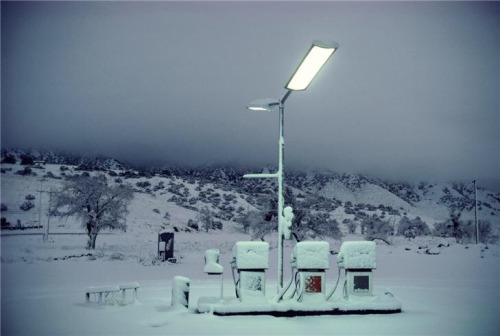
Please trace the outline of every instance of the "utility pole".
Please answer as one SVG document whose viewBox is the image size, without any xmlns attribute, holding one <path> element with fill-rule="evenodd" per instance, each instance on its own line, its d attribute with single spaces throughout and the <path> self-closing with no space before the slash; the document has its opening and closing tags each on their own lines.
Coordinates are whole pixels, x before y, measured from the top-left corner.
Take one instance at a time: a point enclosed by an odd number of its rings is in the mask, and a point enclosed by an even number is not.
<svg viewBox="0 0 500 336">
<path fill-rule="evenodd" d="M 476 244 L 480 243 L 479 242 L 479 230 L 477 214 L 477 193 L 476 180 L 473 180 L 474 186 L 475 208 L 475 219 L 476 237 Z"/>
<path fill-rule="evenodd" d="M 41 182 L 39 193 L 40 193 L 39 200 L 39 220 L 38 222 L 40 227 L 42 224 L 41 218 L 42 208 L 42 198 L 43 186 L 44 178 L 40 179 L 40 184 Z M 45 234 L 43 237 L 44 242 L 46 239 Z"/>
<path fill-rule="evenodd" d="M 49 193 L 49 204 L 47 214 L 47 223 L 44 228 L 43 239 L 43 241 L 48 241 L 49 236 L 50 218 L 50 211 L 52 196 L 53 191 L 52 188 L 48 191 L 43 190 L 43 184 L 44 180 L 43 178 L 40 180 L 41 184 L 39 192 L 40 193 L 39 212 L 39 225 L 42 225 L 42 198 L 43 192 L 45 192 Z"/>
<path fill-rule="evenodd" d="M 50 214 L 51 204 L 52 198 L 52 194 L 53 192 L 52 187 L 49 193 L 49 203 L 47 215 L 47 223 L 45 232 L 44 237 L 44 241 L 48 241 L 49 236 L 50 220 L 51 215 Z"/>
</svg>

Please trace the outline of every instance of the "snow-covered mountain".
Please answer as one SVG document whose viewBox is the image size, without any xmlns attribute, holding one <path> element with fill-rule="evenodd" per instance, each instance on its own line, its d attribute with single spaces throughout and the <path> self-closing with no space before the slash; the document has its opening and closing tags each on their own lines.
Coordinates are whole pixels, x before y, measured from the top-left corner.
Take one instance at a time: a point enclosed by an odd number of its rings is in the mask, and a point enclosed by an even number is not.
<svg viewBox="0 0 500 336">
<path fill-rule="evenodd" d="M 115 169 L 122 170 L 127 168 L 128 166 L 112 158 L 105 157 L 101 155 L 97 156 L 87 155 L 77 155 L 69 153 L 58 152 L 42 149 L 18 150 L 20 149 L 2 149 L 1 153 L 2 163 L 15 161 L 20 163 L 24 160 L 30 161 L 31 160 L 36 162 L 34 163 L 56 164 L 77 166 L 82 170 L 104 170 Z"/>
<path fill-rule="evenodd" d="M 155 167 L 138 170 L 110 158 L 100 157 L 84 157 L 45 151 L 4 150 L 2 152 L 2 205 L 8 210 L 2 210 L 2 215 L 12 226 L 20 221 L 22 225 L 33 225 L 39 221 L 38 207 L 48 209 L 48 198 L 40 193 L 40 188 L 56 190 L 66 175 L 89 173 L 99 173 L 108 175 L 110 180 L 131 185 L 136 191 L 136 196 L 130 208 L 129 220 L 147 222 L 157 230 L 168 227 L 186 229 L 190 219 L 195 220 L 200 210 L 206 206 L 225 229 L 236 225 L 240 216 L 254 209 L 265 209 L 269 200 L 276 196 L 276 185 L 274 181 L 259 179 L 244 179 L 242 175 L 254 170 L 225 165 L 193 168 L 175 167 Z M 411 218 L 419 217 L 431 226 L 449 218 L 451 210 L 461 212 L 463 221 L 474 219 L 474 186 L 459 183 L 427 182 L 414 183 L 389 181 L 356 174 L 338 173 L 330 171 L 310 172 L 286 171 L 285 183 L 299 202 L 307 198 L 316 200 L 314 210 L 327 213 L 340 223 L 348 219 L 356 221 L 375 214 L 396 224 L 404 216 Z M 500 194 L 478 188 L 478 210 L 480 219 L 490 221 L 494 228 L 500 229 Z M 33 207 L 28 210 L 20 210 L 28 195 L 42 198 L 42 204 L 38 198 L 31 200 Z M 41 187 L 41 177 L 45 177 Z"/>
</svg>

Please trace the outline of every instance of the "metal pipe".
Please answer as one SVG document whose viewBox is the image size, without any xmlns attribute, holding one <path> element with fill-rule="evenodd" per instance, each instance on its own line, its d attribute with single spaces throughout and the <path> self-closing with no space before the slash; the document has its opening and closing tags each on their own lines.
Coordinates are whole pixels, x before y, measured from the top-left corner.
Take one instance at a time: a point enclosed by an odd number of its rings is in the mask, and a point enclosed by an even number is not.
<svg viewBox="0 0 500 336">
<path fill-rule="evenodd" d="M 280 101 L 280 106 L 283 105 L 283 107 L 286 100 L 287 100 L 289 96 L 292 92 L 292 90 L 288 90 Z"/>
<path fill-rule="evenodd" d="M 277 291 L 279 295 L 283 287 L 283 210 L 284 206 L 283 191 L 283 183 L 284 149 L 284 106 L 282 102 L 280 102 L 279 111 L 279 153 L 278 176 L 278 286 Z M 285 96 L 285 98 L 288 96 L 288 92 Z"/>
</svg>

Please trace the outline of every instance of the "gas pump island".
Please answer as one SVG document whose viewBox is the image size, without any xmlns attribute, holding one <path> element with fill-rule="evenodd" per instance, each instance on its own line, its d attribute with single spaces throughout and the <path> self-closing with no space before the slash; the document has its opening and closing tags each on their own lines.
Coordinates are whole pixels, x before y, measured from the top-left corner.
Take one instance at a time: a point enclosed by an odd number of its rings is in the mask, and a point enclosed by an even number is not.
<svg viewBox="0 0 500 336">
<path fill-rule="evenodd" d="M 401 304 L 392 294 L 387 291 L 381 295 L 375 295 L 373 288 L 373 271 L 376 267 L 376 243 L 371 241 L 348 241 L 343 243 L 337 256 L 338 274 L 335 281 L 328 285 L 330 247 L 328 241 L 306 241 L 298 242 L 293 249 L 290 262 L 292 273 L 291 279 L 277 295 L 269 295 L 266 289 L 266 271 L 269 266 L 269 246 L 268 242 L 240 241 L 234 245 L 231 265 L 236 295 L 229 297 L 200 297 L 196 309 L 198 313 L 212 313 L 216 315 L 262 315 L 285 316 L 320 315 L 355 314 L 388 314 L 401 312 Z M 344 270 L 344 285 L 338 290 L 342 270 Z"/>
<path fill-rule="evenodd" d="M 276 173 L 245 174 L 244 178 L 259 178 L 276 179 L 278 186 L 278 242 L 276 251 L 278 256 L 277 279 L 278 294 L 270 295 L 266 288 L 266 272 L 269 267 L 269 246 L 268 242 L 244 241 L 237 242 L 234 247 L 231 265 L 235 289 L 235 296 L 230 298 L 223 296 L 223 268 L 219 263 L 219 251 L 214 249 L 207 250 L 205 274 L 221 276 L 221 289 L 219 297 L 200 297 L 195 310 L 200 313 L 210 312 L 217 315 L 254 315 L 293 316 L 302 315 L 396 313 L 401 312 L 401 304 L 391 293 L 386 292 L 382 295 L 375 295 L 373 288 L 373 271 L 376 267 L 376 244 L 371 241 L 352 241 L 343 243 L 337 256 L 338 274 L 333 288 L 327 285 L 329 276 L 330 262 L 330 247 L 328 241 L 302 241 L 297 243 L 293 249 L 290 265 L 292 272 L 289 282 L 285 285 L 283 280 L 283 239 L 291 239 L 293 209 L 284 205 L 283 187 L 284 173 L 284 111 L 285 103 L 293 91 L 305 91 L 318 72 L 339 47 L 336 42 L 313 41 L 312 45 L 286 85 L 287 93 L 280 99 L 260 99 L 252 102 L 248 109 L 256 111 L 271 111 L 278 110 L 279 123 L 278 156 L 278 169 Z M 341 269 L 345 273 L 343 286 L 340 295 L 333 296 L 337 290 L 341 276 Z M 177 293 L 172 297 L 179 297 L 184 304 L 189 293 L 185 291 L 184 295 Z M 188 283 L 175 287 L 189 289 Z M 328 287 L 332 288 L 327 292 Z"/>
</svg>

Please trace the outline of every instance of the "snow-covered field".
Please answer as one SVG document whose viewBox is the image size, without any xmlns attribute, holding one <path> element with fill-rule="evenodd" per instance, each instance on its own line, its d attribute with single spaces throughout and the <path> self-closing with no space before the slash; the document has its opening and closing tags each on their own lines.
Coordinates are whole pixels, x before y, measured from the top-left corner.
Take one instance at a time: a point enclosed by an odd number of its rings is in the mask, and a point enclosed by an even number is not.
<svg viewBox="0 0 500 336">
<path fill-rule="evenodd" d="M 426 238 L 410 242 L 404 239 L 394 238 L 390 247 L 382 243 L 377 247 L 377 269 L 374 275 L 375 294 L 381 294 L 388 288 L 403 304 L 403 313 L 387 315 L 355 315 L 282 318 L 267 316 L 236 316 L 226 317 L 194 313 L 199 296 L 219 296 L 219 278 L 203 274 L 204 249 L 217 248 L 221 249 L 221 262 L 225 269 L 224 296 L 229 299 L 235 297 L 230 270 L 231 249 L 236 241 L 249 239 L 246 235 L 234 233 L 176 233 L 175 248 L 179 263 L 154 265 L 149 258 L 155 252 L 156 238 L 155 234 L 140 236 L 130 231 L 99 236 L 96 251 L 84 250 L 86 236 L 66 235 L 52 235 L 49 242 L 43 242 L 41 236 L 4 236 L 1 240 L 1 335 L 290 335 L 340 335 L 349 334 L 382 335 L 500 335 L 500 249 L 498 245 L 459 245 L 450 240 Z M 121 305 L 86 303 L 84 292 L 88 286 L 116 284 L 137 281 L 140 285 L 138 300 L 134 304 Z M 190 310 L 171 310 L 172 280 L 177 274 L 191 278 Z M 270 268 L 267 275 L 267 295 L 272 298 L 276 289 L 276 261 L 275 236 L 268 239 L 271 245 Z M 333 288 L 338 273 L 334 255 L 330 255 L 327 290 Z M 330 241 L 331 250 L 338 251 L 341 241 Z M 292 246 L 291 242 L 286 245 L 285 255 L 289 256 Z M 285 280 L 289 279 L 291 271 L 287 270 Z M 352 235 L 344 240 L 361 238 Z M 80 255 L 93 253 L 92 257 Z"/>
<path fill-rule="evenodd" d="M 44 243 L 41 235 L 43 229 L 1 231 L 1 335 L 285 335 L 343 335 L 347 334 L 382 335 L 500 335 L 500 245 L 460 245 L 451 240 L 432 237 L 424 237 L 409 241 L 401 237 L 392 237 L 390 247 L 381 242 L 377 247 L 377 268 L 374 274 L 375 294 L 382 295 L 388 287 L 404 307 L 402 313 L 387 315 L 353 315 L 282 318 L 267 316 L 230 316 L 226 317 L 195 313 L 198 299 L 203 296 L 219 296 L 219 277 L 203 274 L 205 249 L 219 248 L 224 269 L 224 297 L 229 300 L 235 297 L 230 265 L 233 245 L 237 242 L 251 239 L 248 235 L 239 232 L 231 221 L 224 221 L 224 230 L 208 232 L 175 232 L 175 255 L 178 260 L 175 264 L 157 262 L 157 232 L 163 229 L 185 228 L 189 219 L 196 219 L 197 212 L 168 201 L 172 194 L 159 190 L 153 193 L 138 192 L 130 205 L 126 231 L 104 232 L 98 236 L 96 251 L 85 249 L 87 238 L 78 222 L 73 219 L 50 217 L 50 240 Z M 13 173 L 22 167 L 15 166 L 1 177 L 1 199 L 9 210 L 3 213 L 14 227 L 18 220 L 25 226 L 45 224 L 49 221 L 45 212 L 50 202 L 49 191 L 60 188 L 61 180 L 49 178 L 42 182 L 38 176 L 20 176 Z M 99 304 L 86 302 L 85 291 L 87 287 L 116 285 L 131 282 L 139 283 L 138 301 L 130 304 Z M 172 281 L 177 274 L 191 279 L 189 310 L 171 309 Z M 265 237 L 270 244 L 270 268 L 267 273 L 267 295 L 270 299 L 276 294 L 277 274 L 276 234 Z M 333 288 L 338 274 L 335 255 L 330 255 L 330 268 L 327 273 L 327 293 Z M 287 259 L 293 248 L 292 241 L 285 244 L 285 282 L 292 278 Z M 28 194 L 36 196 L 34 209 L 22 212 L 19 207 Z M 183 183 L 193 197 L 199 194 L 194 185 L 172 177 L 161 181 Z M 45 171 L 58 176 L 62 173 L 59 165 L 47 165 Z M 380 203 L 395 197 L 377 189 Z M 242 197 L 236 197 L 236 205 L 248 209 L 252 207 Z M 330 240 L 330 250 L 338 252 L 342 242 Z M 361 235 L 346 235 L 343 241 L 362 239 Z M 161 179 L 154 177 L 151 185 L 158 185 Z M 170 214 L 170 220 L 164 220 L 165 211 Z M 428 205 L 424 212 L 428 213 L 434 206 Z M 340 296 L 341 285 L 333 297 Z"/>
</svg>

